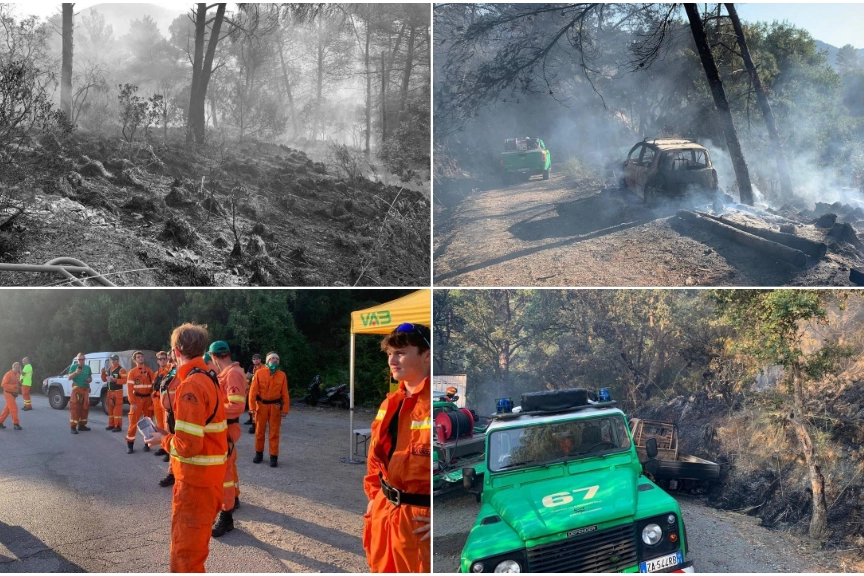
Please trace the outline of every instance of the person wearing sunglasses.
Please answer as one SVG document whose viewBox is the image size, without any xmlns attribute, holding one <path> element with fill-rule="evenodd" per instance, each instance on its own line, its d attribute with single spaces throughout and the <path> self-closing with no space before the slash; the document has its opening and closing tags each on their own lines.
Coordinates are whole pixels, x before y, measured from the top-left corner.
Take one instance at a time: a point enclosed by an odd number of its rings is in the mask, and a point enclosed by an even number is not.
<svg viewBox="0 0 864 576">
<path fill-rule="evenodd" d="M 399 382 L 399 387 L 384 400 L 372 425 L 364 488 L 369 501 L 364 519 L 363 543 L 370 572 L 431 572 L 430 526 L 431 486 L 431 388 L 430 384 L 431 358 L 429 327 L 417 324 L 406 323 L 400 325 L 381 342 L 381 349 L 387 353 L 391 376 Z"/>
<path fill-rule="evenodd" d="M 79 353 L 76 357 L 75 363 L 67 371 L 68 377 L 72 382 L 72 389 L 70 401 L 70 426 L 72 434 L 78 434 L 79 431 L 90 431 L 91 429 L 87 426 L 89 411 L 89 403 L 90 385 L 92 381 L 92 371 L 90 366 L 86 365 L 86 357 L 83 353 Z"/>
</svg>

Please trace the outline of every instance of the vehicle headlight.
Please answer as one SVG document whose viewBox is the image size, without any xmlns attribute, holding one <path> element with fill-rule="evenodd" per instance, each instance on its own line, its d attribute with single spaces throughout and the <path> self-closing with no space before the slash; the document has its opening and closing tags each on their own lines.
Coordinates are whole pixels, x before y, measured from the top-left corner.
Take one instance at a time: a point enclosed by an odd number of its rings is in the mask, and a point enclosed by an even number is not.
<svg viewBox="0 0 864 576">
<path fill-rule="evenodd" d="M 642 539 L 645 544 L 651 546 L 655 545 L 661 541 L 663 536 L 663 532 L 659 525 L 652 523 L 644 527 L 642 533 Z"/>
<path fill-rule="evenodd" d="M 484 570 L 484 566 L 482 562 L 477 562 L 473 564 L 471 568 L 472 572 L 477 573 L 482 573 Z"/>
<path fill-rule="evenodd" d="M 513 560 L 504 560 L 497 565 L 494 571 L 496 573 L 521 573 L 521 567 L 519 563 Z"/>
</svg>

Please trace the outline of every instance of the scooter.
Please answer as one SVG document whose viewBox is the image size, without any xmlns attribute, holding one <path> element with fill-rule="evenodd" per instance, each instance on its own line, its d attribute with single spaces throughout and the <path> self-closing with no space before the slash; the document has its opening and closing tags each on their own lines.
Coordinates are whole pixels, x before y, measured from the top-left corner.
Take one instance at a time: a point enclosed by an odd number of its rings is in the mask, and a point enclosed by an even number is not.
<svg viewBox="0 0 864 576">
<path fill-rule="evenodd" d="M 325 404 L 343 408 L 348 408 L 350 404 L 349 396 L 347 391 L 348 385 L 344 384 L 337 386 L 327 388 L 322 390 L 321 376 L 316 376 L 308 388 L 308 394 L 302 399 L 306 404 L 312 406 L 316 406 L 319 402 Z"/>
</svg>

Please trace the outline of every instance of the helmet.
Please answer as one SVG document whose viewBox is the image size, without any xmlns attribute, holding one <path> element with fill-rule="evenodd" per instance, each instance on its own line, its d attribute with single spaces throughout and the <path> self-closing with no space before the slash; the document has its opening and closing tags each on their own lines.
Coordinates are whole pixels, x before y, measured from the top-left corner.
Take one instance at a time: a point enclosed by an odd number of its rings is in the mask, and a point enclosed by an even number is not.
<svg viewBox="0 0 864 576">
<path fill-rule="evenodd" d="M 457 394 L 458 390 L 455 386 L 451 386 L 446 389 L 446 393 L 448 396 L 452 396 L 456 394 Z"/>
</svg>

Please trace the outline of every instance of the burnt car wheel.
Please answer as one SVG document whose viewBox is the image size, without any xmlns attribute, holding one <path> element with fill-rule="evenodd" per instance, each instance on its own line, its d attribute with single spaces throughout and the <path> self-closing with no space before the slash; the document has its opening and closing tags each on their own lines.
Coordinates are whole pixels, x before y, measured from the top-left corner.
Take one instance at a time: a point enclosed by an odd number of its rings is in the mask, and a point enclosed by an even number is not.
<svg viewBox="0 0 864 576">
<path fill-rule="evenodd" d="M 646 186 L 644 190 L 643 199 L 645 205 L 651 207 L 655 206 L 657 204 L 659 192 L 656 186 Z"/>
</svg>

